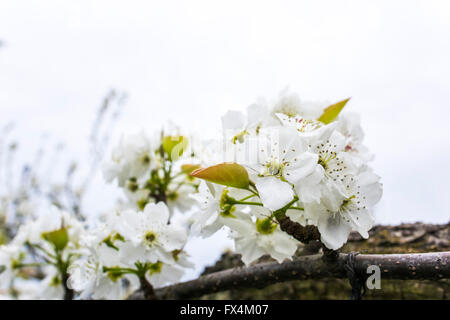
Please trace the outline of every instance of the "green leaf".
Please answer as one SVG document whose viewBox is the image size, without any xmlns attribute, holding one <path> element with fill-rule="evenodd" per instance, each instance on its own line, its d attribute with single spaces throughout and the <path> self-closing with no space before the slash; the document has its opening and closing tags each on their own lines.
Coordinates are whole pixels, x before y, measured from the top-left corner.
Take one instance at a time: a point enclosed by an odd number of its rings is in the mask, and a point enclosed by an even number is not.
<svg viewBox="0 0 450 320">
<path fill-rule="evenodd" d="M 0 265 L 0 274 L 4 272 L 6 269 L 7 268 L 3 265 Z"/>
<path fill-rule="evenodd" d="M 168 159 L 172 161 L 176 161 L 179 157 L 181 157 L 183 153 L 187 148 L 188 143 L 188 139 L 186 137 L 182 136 L 165 136 L 162 141 L 162 144 L 164 152 L 168 155 Z"/>
<path fill-rule="evenodd" d="M 250 183 L 248 173 L 246 169 L 242 166 L 236 163 L 224 163 L 212 166 L 195 170 L 190 174 L 191 176 L 215 183 L 231 187 L 246 189 L 248 189 Z"/>
<path fill-rule="evenodd" d="M 5 232 L 0 226 L 0 245 L 5 244 L 7 241 L 7 237 Z"/>
<path fill-rule="evenodd" d="M 318 121 L 320 121 L 326 124 L 328 124 L 332 122 L 337 118 L 339 114 L 350 99 L 351 98 L 346 99 L 331 105 L 326 108 L 322 114 L 318 119 Z"/>
<path fill-rule="evenodd" d="M 67 229 L 64 227 L 62 228 L 54 231 L 43 233 L 42 236 L 45 240 L 54 245 L 57 250 L 63 250 L 66 246 L 69 240 L 68 235 Z"/>
</svg>

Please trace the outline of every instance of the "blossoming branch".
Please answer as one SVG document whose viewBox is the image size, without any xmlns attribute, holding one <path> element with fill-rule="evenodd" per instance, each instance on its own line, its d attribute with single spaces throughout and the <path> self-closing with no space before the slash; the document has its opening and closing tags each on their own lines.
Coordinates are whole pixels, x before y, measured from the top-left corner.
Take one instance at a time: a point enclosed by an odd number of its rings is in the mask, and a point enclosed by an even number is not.
<svg viewBox="0 0 450 320">
<path fill-rule="evenodd" d="M 222 135 L 211 142 L 207 137 L 195 138 L 178 129 L 159 131 L 150 136 L 143 132 L 122 137 L 103 167 L 105 180 L 120 187 L 126 200 L 118 204 L 115 209 L 95 219 L 83 220 L 55 207 L 49 208 L 44 215 L 29 215 L 9 242 L 0 246 L 0 295 L 19 298 L 37 298 L 124 299 L 140 288 L 148 298 L 154 297 L 155 289 L 179 282 L 183 274 L 194 265 L 184 247 L 194 237 L 208 238 L 220 230 L 225 230 L 234 242 L 235 252 L 240 254 L 247 267 L 264 255 L 268 255 L 281 264 L 292 259 L 298 248 L 313 240 L 320 240 L 326 252 L 337 250 L 345 244 L 351 231 L 355 231 L 365 238 L 375 221 L 372 210 L 383 194 L 380 179 L 368 164 L 373 157 L 363 143 L 363 134 L 358 115 L 343 110 L 349 99 L 328 105 L 302 103 L 294 94 L 285 94 L 272 104 L 263 101 L 250 105 L 246 112 L 228 111 L 222 118 Z"/>
</svg>

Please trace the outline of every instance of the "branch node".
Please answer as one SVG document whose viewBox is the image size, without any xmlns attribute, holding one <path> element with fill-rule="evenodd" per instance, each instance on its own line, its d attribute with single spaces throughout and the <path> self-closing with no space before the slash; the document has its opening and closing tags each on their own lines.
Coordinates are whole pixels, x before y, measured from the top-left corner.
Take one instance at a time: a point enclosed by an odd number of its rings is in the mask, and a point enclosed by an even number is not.
<svg viewBox="0 0 450 320">
<path fill-rule="evenodd" d="M 344 267 L 347 273 L 348 278 L 352 289 L 351 291 L 350 300 L 361 300 L 366 293 L 366 289 L 364 283 L 364 279 L 358 276 L 355 269 L 355 258 L 360 252 L 352 252 L 347 255 L 345 260 Z"/>
</svg>

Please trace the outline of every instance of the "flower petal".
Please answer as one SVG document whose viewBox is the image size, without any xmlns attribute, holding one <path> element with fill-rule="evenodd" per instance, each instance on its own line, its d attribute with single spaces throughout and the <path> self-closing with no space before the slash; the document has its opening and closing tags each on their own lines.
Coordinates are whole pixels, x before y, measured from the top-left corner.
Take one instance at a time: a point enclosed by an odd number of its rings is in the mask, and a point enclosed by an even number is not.
<svg viewBox="0 0 450 320">
<path fill-rule="evenodd" d="M 292 187 L 289 183 L 282 181 L 278 178 L 269 176 L 270 177 L 263 177 L 256 180 L 255 184 L 260 196 L 262 202 L 265 207 L 273 211 L 281 208 L 290 202 L 294 198 L 294 193 Z"/>
<path fill-rule="evenodd" d="M 157 223 L 166 224 L 169 219 L 170 214 L 167 205 L 163 202 L 158 202 L 157 204 L 153 203 L 150 203 L 145 206 L 143 214 L 148 216 L 148 217 L 152 222 Z"/>
<path fill-rule="evenodd" d="M 283 175 L 286 180 L 295 185 L 300 180 L 304 178 L 313 173 L 318 165 L 318 159 L 319 159 L 318 155 L 313 153 L 305 152 L 294 158 L 290 162 L 288 167 L 287 165 L 283 171 Z"/>
<path fill-rule="evenodd" d="M 321 235 L 321 240 L 325 245 L 328 249 L 336 250 L 343 246 L 346 242 L 349 234 L 352 228 L 343 220 L 339 214 L 337 214 L 333 217 L 326 213 L 325 213 L 320 216 L 318 223 L 318 228 Z"/>
<path fill-rule="evenodd" d="M 242 238 L 238 240 L 237 239 L 235 244 L 236 250 L 236 252 L 241 254 L 242 256 L 242 261 L 248 266 L 249 264 L 265 254 L 265 251 L 260 247 L 256 241 L 254 241 L 254 238 Z"/>
<path fill-rule="evenodd" d="M 186 231 L 182 227 L 176 226 L 171 224 L 166 226 L 164 231 L 161 233 L 159 241 L 163 247 L 167 251 L 172 251 L 176 249 L 181 249 L 184 247 L 187 237 Z"/>
</svg>

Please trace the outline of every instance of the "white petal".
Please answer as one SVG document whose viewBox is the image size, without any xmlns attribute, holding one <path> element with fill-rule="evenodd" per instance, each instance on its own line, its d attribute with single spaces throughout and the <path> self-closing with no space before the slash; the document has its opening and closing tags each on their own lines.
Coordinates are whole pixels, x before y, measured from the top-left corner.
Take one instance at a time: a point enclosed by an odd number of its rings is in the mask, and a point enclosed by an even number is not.
<svg viewBox="0 0 450 320">
<path fill-rule="evenodd" d="M 322 185 L 321 193 L 322 191 L 322 198 L 321 198 L 323 203 L 330 211 L 335 212 L 339 211 L 340 207 L 342 204 L 343 200 L 349 197 L 345 192 L 342 185 L 339 183 L 330 182 Z"/>
<path fill-rule="evenodd" d="M 276 244 L 275 248 L 277 252 L 278 259 L 271 254 L 271 255 L 281 263 L 285 259 L 291 259 L 297 250 L 297 246 L 299 242 L 281 230 L 277 229 L 271 236 L 272 237 L 272 241 Z"/>
<path fill-rule="evenodd" d="M 287 159 L 291 159 L 297 156 L 306 149 L 306 145 L 304 143 L 302 139 L 298 134 L 297 130 L 289 127 L 279 127 L 274 133 L 274 138 L 278 138 L 278 142 L 280 150 L 278 150 L 280 157 L 281 158 L 285 157 Z M 283 154 L 283 150 L 285 150 L 287 154 Z"/>
<path fill-rule="evenodd" d="M 236 248 L 236 252 L 241 254 L 242 256 L 242 260 L 247 266 L 252 262 L 256 260 L 260 257 L 265 254 L 265 251 L 261 248 L 258 245 L 254 238 L 242 238 L 238 240 L 237 239 L 235 244 Z"/>
<path fill-rule="evenodd" d="M 222 229 L 223 225 L 224 224 L 220 223 L 218 219 L 217 220 L 210 224 L 209 224 L 201 229 L 200 232 L 200 237 L 205 238 L 207 238 L 211 236 L 221 229 Z"/>
<path fill-rule="evenodd" d="M 318 166 L 318 155 L 313 153 L 305 152 L 291 160 L 289 166 L 285 167 L 283 171 L 283 175 L 286 180 L 295 185 L 300 180 L 304 178 L 313 173 Z"/>
<path fill-rule="evenodd" d="M 173 225 L 167 225 L 161 235 L 159 240 L 163 246 L 165 250 L 170 251 L 183 248 L 184 245 L 186 241 L 187 235 L 185 229 L 181 227 Z"/>
<path fill-rule="evenodd" d="M 237 218 L 233 218 L 227 217 L 220 220 L 224 223 L 223 224 L 227 226 L 232 230 L 238 233 L 239 235 L 244 236 L 250 236 L 250 235 L 255 233 L 256 229 L 255 225 L 250 221 Z"/>
<path fill-rule="evenodd" d="M 250 206 L 250 214 L 258 218 L 265 218 L 270 216 L 271 215 L 271 211 L 268 209 L 264 207 L 258 206 Z M 297 211 L 299 210 L 294 210 Z"/>
<path fill-rule="evenodd" d="M 360 191 L 365 197 L 365 202 L 368 206 L 372 206 L 376 204 L 381 198 L 382 194 L 382 187 L 379 181 L 379 177 L 375 174 L 369 171 L 361 173 L 358 177 L 358 183 L 361 187 Z"/>
<path fill-rule="evenodd" d="M 282 181 L 277 177 L 266 177 L 258 178 L 255 183 L 260 196 L 262 202 L 265 207 L 273 211 L 281 208 L 290 202 L 294 198 L 294 193 L 292 187 L 289 183 Z"/>
<path fill-rule="evenodd" d="M 296 116 L 292 117 L 287 115 L 283 113 L 275 113 L 275 115 L 279 120 L 283 126 L 297 128 L 298 124 L 301 120 L 302 119 L 300 116 Z"/>
<path fill-rule="evenodd" d="M 310 185 L 310 186 L 301 184 L 303 185 L 301 185 L 295 188 L 299 198 L 302 203 L 312 203 L 314 202 L 319 203 L 321 198 L 322 193 L 321 192 L 322 187 L 319 185 Z"/>
<path fill-rule="evenodd" d="M 324 176 L 324 168 L 320 165 L 316 165 L 315 169 L 314 169 L 313 173 L 302 179 L 295 185 L 295 189 L 299 198 L 301 202 L 306 203 L 315 202 L 319 203 L 322 193 L 322 187 L 320 184 Z"/>
<path fill-rule="evenodd" d="M 351 231 L 351 227 L 341 219 L 340 215 L 338 213 L 334 218 L 328 214 L 322 214 L 318 222 L 318 228 L 321 235 L 321 240 L 329 249 L 336 250 L 343 246 L 346 242 Z"/>
<path fill-rule="evenodd" d="M 318 221 L 322 214 L 326 214 L 326 210 L 323 205 L 320 204 L 315 202 L 311 202 L 313 203 L 305 203 L 304 206 L 304 214 L 308 221 L 308 224 L 316 225 L 317 226 L 318 225 Z"/>
<path fill-rule="evenodd" d="M 293 221 L 299 223 L 304 226 L 306 225 L 306 219 L 304 211 L 289 209 L 291 210 L 287 210 L 286 215 L 287 216 Z"/>
<path fill-rule="evenodd" d="M 157 204 L 153 203 L 150 203 L 145 206 L 143 214 L 147 217 L 153 222 L 158 223 L 165 224 L 168 222 L 170 214 L 166 204 L 163 202 L 158 202 Z"/>
<path fill-rule="evenodd" d="M 214 223 L 217 219 L 219 215 L 217 208 L 210 207 L 206 209 L 208 210 L 203 210 L 195 213 L 192 217 L 193 222 L 190 231 L 190 235 L 192 236 L 199 235 L 204 227 L 208 226 Z"/>
<path fill-rule="evenodd" d="M 341 133 L 337 131 L 333 131 L 329 139 L 329 143 L 332 147 L 331 150 L 335 152 L 337 152 L 342 151 L 345 147 L 345 138 Z"/>
<path fill-rule="evenodd" d="M 120 255 L 120 259 L 126 264 L 131 265 L 135 262 L 141 259 L 146 255 L 147 249 L 146 247 L 142 245 L 138 245 L 136 246 L 129 242 L 126 242 L 120 249 L 119 251 Z M 113 265 L 109 265 L 109 264 L 106 266 L 115 266 Z"/>
<path fill-rule="evenodd" d="M 252 128 L 256 127 L 264 122 L 269 115 L 269 113 L 268 109 L 265 105 L 257 104 L 253 104 L 249 106 L 248 105 L 247 109 L 248 127 Z"/>
<path fill-rule="evenodd" d="M 144 223 L 145 217 L 142 212 L 136 212 L 132 210 L 125 210 L 116 218 L 121 223 L 117 223 L 116 228 L 119 233 L 128 240 L 134 241 L 132 243 L 138 244 L 140 241 L 140 236 L 139 232 L 142 228 Z"/>
<path fill-rule="evenodd" d="M 306 132 L 305 132 L 301 135 L 307 140 L 308 144 L 312 146 L 312 147 L 314 151 L 315 146 L 320 144 L 327 140 L 328 140 L 336 126 L 336 122 L 331 122 L 333 123 L 328 124 L 317 129 L 312 131 Z"/>
<path fill-rule="evenodd" d="M 353 229 L 359 233 L 363 238 L 367 239 L 369 236 L 368 232 L 372 227 L 375 221 L 374 217 L 373 217 L 367 209 L 362 209 L 362 208 L 359 210 L 355 210 L 351 212 L 347 212 L 342 214 L 349 220 L 351 224 Z"/>
</svg>

